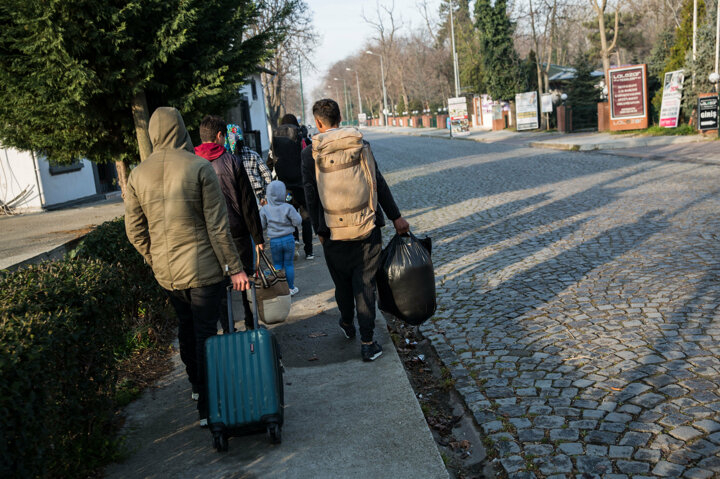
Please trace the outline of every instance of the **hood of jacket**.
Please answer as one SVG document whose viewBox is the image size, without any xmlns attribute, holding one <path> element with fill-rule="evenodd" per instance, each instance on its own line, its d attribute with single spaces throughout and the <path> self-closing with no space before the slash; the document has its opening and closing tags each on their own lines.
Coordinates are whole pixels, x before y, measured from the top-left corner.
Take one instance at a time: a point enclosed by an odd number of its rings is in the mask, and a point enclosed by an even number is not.
<svg viewBox="0 0 720 479">
<path fill-rule="evenodd" d="M 155 110 L 150 119 L 149 124 L 149 133 L 151 142 L 154 150 L 171 149 L 184 149 L 194 154 L 194 151 L 191 138 L 187 131 L 180 113 L 178 110 L 172 107 L 160 107 Z"/>
<path fill-rule="evenodd" d="M 343 150 L 361 150 L 363 146 L 363 136 L 356 128 L 341 128 L 313 136 L 312 146 L 314 157 L 318 155 L 325 156 Z"/>
<path fill-rule="evenodd" d="M 267 187 L 266 194 L 268 203 L 272 206 L 278 206 L 286 203 L 287 193 L 286 187 L 283 182 L 278 180 L 273 180 Z"/>
<path fill-rule="evenodd" d="M 226 151 L 225 147 L 216 143 L 212 142 L 207 142 L 195 147 L 195 154 L 204 158 L 210 161 L 212 161 L 218 158 L 223 155 Z"/>
</svg>

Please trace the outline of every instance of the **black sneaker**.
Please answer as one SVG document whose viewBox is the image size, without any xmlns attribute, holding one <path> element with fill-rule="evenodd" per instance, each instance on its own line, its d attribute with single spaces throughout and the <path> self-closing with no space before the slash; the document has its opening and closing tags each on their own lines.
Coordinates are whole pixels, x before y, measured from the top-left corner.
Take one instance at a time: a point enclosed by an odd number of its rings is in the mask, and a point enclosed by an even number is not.
<svg viewBox="0 0 720 479">
<path fill-rule="evenodd" d="M 347 340 L 348 339 L 354 339 L 356 335 L 356 332 L 355 327 L 353 324 L 349 325 L 344 324 L 342 320 L 343 319 L 340 319 L 339 324 L 340 328 Z"/>
<path fill-rule="evenodd" d="M 382 347 L 375 341 L 371 344 L 361 344 L 361 354 L 362 360 L 367 362 L 372 361 L 376 359 L 382 355 Z"/>
</svg>

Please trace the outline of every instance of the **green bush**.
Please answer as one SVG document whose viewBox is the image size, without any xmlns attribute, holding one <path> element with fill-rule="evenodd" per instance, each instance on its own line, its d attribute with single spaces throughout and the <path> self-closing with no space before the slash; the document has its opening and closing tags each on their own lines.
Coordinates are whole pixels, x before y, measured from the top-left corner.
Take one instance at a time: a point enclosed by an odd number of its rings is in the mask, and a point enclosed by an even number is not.
<svg viewBox="0 0 720 479">
<path fill-rule="evenodd" d="M 84 477 L 116 458 L 119 447 L 113 420 L 118 401 L 126 401 L 137 391 L 124 391 L 122 385 L 118 387 L 120 394 L 116 395 L 118 362 L 137 349 L 146 347 L 171 325 L 165 296 L 142 257 L 126 239 L 123 218 L 104 223 L 92 232 L 63 260 L 35 265 L 12 272 L 0 272 L 0 477 L 45 478 Z"/>
<path fill-rule="evenodd" d="M 106 222 L 87 235 L 69 255 L 70 258 L 87 259 L 99 259 L 114 266 L 115 274 L 119 276 L 123 283 L 123 291 L 127 300 L 125 304 L 127 314 L 130 321 L 128 325 L 128 334 L 132 337 L 140 337 L 150 329 L 157 331 L 167 328 L 166 322 L 168 309 L 166 297 L 153 275 L 151 268 L 145 263 L 144 259 L 131 244 L 127 238 L 124 225 L 124 218 L 120 217 L 114 220 Z"/>
<path fill-rule="evenodd" d="M 115 352 L 123 338 L 125 301 L 122 282 L 111 265 L 97 260 L 63 260 L 30 267 L 13 272 L 0 274 L 0 396 L 0 477 L 84 477 L 99 465 L 110 460 L 116 449 L 108 433 L 111 428 L 114 410 L 113 395 L 115 380 Z"/>
</svg>

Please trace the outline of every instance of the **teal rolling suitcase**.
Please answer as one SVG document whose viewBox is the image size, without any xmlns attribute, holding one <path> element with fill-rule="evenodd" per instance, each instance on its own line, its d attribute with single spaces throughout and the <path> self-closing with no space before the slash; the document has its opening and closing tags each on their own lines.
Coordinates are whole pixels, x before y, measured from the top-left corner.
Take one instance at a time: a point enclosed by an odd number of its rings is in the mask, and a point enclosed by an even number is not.
<svg viewBox="0 0 720 479">
<path fill-rule="evenodd" d="M 266 430 L 272 443 L 280 443 L 284 404 L 282 370 L 278 345 L 274 334 L 267 330 L 258 328 L 258 316 L 254 285 L 251 280 L 253 301 L 255 307 L 254 318 L 255 330 L 234 333 L 234 323 L 232 307 L 231 287 L 228 287 L 228 316 L 230 333 L 211 337 L 206 342 L 206 356 L 209 406 L 208 424 L 213 436 L 213 445 L 220 452 L 228 451 L 228 437 L 258 432 Z"/>
</svg>

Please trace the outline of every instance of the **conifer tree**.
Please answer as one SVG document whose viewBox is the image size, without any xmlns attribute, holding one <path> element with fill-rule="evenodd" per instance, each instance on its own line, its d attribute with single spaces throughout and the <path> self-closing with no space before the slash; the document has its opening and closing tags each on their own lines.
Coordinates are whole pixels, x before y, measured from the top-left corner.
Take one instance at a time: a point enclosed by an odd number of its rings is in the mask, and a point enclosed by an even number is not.
<svg viewBox="0 0 720 479">
<path fill-rule="evenodd" d="M 493 99 L 506 100 L 514 99 L 516 92 L 521 90 L 520 85 L 524 85 L 518 57 L 514 47 L 513 38 L 514 26 L 507 14 L 507 0 L 495 0 L 494 4 L 489 0 L 477 0 L 475 4 L 475 19 L 479 37 L 480 50 L 482 54 L 481 60 L 484 82 L 488 92 Z"/>
<path fill-rule="evenodd" d="M 138 161 L 138 146 L 148 148 L 147 119 L 151 108 L 163 105 L 175 106 L 183 112 L 190 126 L 205 113 L 223 113 L 231 104 L 238 88 L 279 41 L 283 32 L 273 29 L 258 32 L 250 30 L 260 12 L 257 2 L 250 0 L 3 0 L 0 4 L 0 128 L 0 143 L 7 147 L 38 151 L 57 163 L 66 163 L 83 156 L 96 162 L 117 161 L 122 184 L 125 161 Z"/>
</svg>

